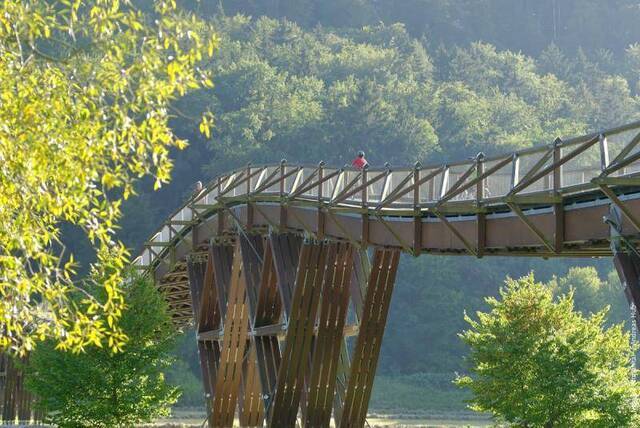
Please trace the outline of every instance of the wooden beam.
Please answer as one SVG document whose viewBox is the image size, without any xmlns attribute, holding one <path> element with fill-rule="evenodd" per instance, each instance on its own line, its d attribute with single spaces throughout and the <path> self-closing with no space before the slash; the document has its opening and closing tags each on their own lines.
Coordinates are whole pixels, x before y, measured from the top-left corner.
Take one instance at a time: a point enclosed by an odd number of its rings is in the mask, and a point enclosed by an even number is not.
<svg viewBox="0 0 640 428">
<path fill-rule="evenodd" d="M 399 250 L 375 249 L 372 270 L 369 278 L 364 307 L 364 311 L 359 334 L 356 340 L 353 360 L 351 364 L 347 389 L 342 410 L 340 427 L 360 427 L 364 426 L 383 336 L 400 254 Z"/>
<path fill-rule="evenodd" d="M 473 256 L 477 256 L 476 250 L 454 226 L 447 220 L 445 215 L 436 210 L 432 211 L 450 231 L 461 241 L 467 251 Z"/>
<path fill-rule="evenodd" d="M 317 335 L 314 342 L 310 378 L 307 385 L 308 395 L 302 418 L 304 427 L 319 427 L 330 426 L 331 412 L 337 377 L 337 371 L 349 303 L 349 287 L 353 262 L 353 254 L 354 248 L 349 244 L 329 244 L 328 248 L 322 288 L 322 297 L 318 318 Z"/>
<path fill-rule="evenodd" d="M 553 245 L 549 242 L 545 236 L 528 218 L 523 212 L 516 204 L 509 203 L 507 204 L 512 211 L 540 241 L 549 251 L 554 252 L 556 251 Z"/>
<path fill-rule="evenodd" d="M 640 232 L 640 221 L 622 201 L 618 197 L 607 185 L 601 184 L 600 183 L 600 187 L 603 192 L 621 211 L 628 220 L 629 220 L 636 230 Z"/>
<path fill-rule="evenodd" d="M 294 428 L 309 366 L 307 360 L 311 348 L 313 327 L 315 323 L 325 264 L 326 251 L 324 243 L 305 242 L 301 249 L 295 283 L 295 288 L 289 310 L 288 326 L 276 388 L 269 420 L 269 426 L 273 427 Z"/>
<path fill-rule="evenodd" d="M 236 244 L 233 256 L 233 262 L 231 273 L 229 293 L 224 325 L 224 333 L 221 348 L 221 355 L 216 382 L 212 413 L 212 419 L 214 427 L 232 427 L 236 411 L 236 407 L 240 386 L 242 369 L 248 336 L 248 318 L 249 313 L 246 301 L 246 283 L 243 271 L 239 244 Z"/>
</svg>

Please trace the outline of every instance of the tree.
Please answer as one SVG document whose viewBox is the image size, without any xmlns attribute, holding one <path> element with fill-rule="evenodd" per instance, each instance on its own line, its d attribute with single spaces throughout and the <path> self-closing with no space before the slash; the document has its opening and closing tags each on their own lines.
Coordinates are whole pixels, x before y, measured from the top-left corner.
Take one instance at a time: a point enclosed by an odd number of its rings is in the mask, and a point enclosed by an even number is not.
<svg viewBox="0 0 640 428">
<path fill-rule="evenodd" d="M 173 348 L 176 332 L 163 297 L 148 280 L 134 276 L 122 289 L 127 303 L 119 324 L 129 339 L 122 352 L 114 353 L 107 348 L 92 347 L 78 353 L 59 350 L 53 340 L 44 341 L 31 353 L 26 370 L 26 381 L 28 389 L 38 397 L 36 405 L 45 411 L 49 422 L 62 427 L 108 427 L 131 426 L 168 414 L 170 405 L 178 399 L 179 391 L 165 382 L 163 372 L 175 362 L 170 353 Z"/>
<path fill-rule="evenodd" d="M 471 376 L 458 377 L 457 384 L 470 389 L 473 394 L 471 406 L 474 410 L 488 412 L 501 419 L 526 427 L 588 426 L 592 427 L 629 426 L 637 422 L 634 402 L 638 395 L 637 385 L 631 379 L 630 361 L 632 353 L 628 334 L 624 332 L 621 324 L 605 329 L 606 309 L 587 317 L 573 310 L 573 294 L 569 293 L 554 300 L 551 288 L 535 281 L 532 273 L 518 280 L 506 279 L 506 286 L 500 290 L 500 298 L 486 298 L 491 312 L 477 312 L 477 320 L 464 316 L 471 327 L 460 336 L 470 347 Z"/>
<path fill-rule="evenodd" d="M 597 270 L 591 266 L 586 267 L 571 267 L 565 276 L 559 277 L 554 276 L 548 284 L 556 297 L 571 292 L 574 297 L 575 308 L 585 314 L 597 313 L 606 307 L 610 308 L 607 316 L 609 323 L 620 323 L 625 321 L 629 322 L 630 316 L 629 307 L 617 274 L 614 270 L 610 272 L 607 280 L 600 279 Z"/>
<path fill-rule="evenodd" d="M 0 320 L 0 348 L 24 353 L 33 347 L 37 339 L 56 338 L 60 347 L 78 350 L 90 344 L 107 343 L 114 350 L 119 350 L 126 339 L 116 322 L 125 304 L 119 288 L 122 268 L 127 263 L 128 251 L 115 237 L 122 201 L 133 194 L 136 180 L 145 176 L 153 177 L 156 188 L 168 180 L 172 165 L 168 152 L 173 147 L 182 148 L 187 144 L 175 136 L 168 124 L 173 101 L 188 92 L 211 86 L 209 74 L 200 70 L 197 65 L 213 52 L 218 40 L 204 23 L 178 13 L 172 0 L 141 3 L 104 0 L 82 0 L 55 2 L 32 0 L 7 0 L 0 3 L 0 273 Z M 62 223 L 81 229 L 97 252 L 92 277 L 100 280 L 93 285 L 105 289 L 100 300 L 83 288 L 77 288 L 72 280 L 76 266 L 72 255 L 66 254 L 60 229 Z M 199 128 L 207 135 L 211 117 L 205 115 Z M 84 299 L 71 301 L 70 295 L 77 291 L 84 293 Z"/>
</svg>

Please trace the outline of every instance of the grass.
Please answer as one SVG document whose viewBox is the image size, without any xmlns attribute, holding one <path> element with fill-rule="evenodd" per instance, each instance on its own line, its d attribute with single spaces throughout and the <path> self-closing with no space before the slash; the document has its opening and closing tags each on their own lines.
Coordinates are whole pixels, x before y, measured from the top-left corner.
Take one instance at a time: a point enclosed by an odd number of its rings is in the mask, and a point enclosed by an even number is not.
<svg viewBox="0 0 640 428">
<path fill-rule="evenodd" d="M 393 376 L 380 375 L 376 377 L 370 405 L 370 412 L 367 422 L 371 428 L 380 427 L 390 428 L 413 427 L 484 427 L 493 424 L 488 417 L 469 411 L 466 407 L 465 401 L 470 395 L 453 385 L 453 374 L 433 373 L 419 373 L 409 375 Z M 201 426 L 206 416 L 203 409 L 195 408 L 193 409 L 175 409 L 173 418 L 157 422 L 154 427 L 171 428 L 186 427 L 193 428 Z"/>
<path fill-rule="evenodd" d="M 468 393 L 460 389 L 453 384 L 454 375 L 446 373 L 417 373 L 412 375 L 390 376 L 381 375 L 376 377 L 370 407 L 374 411 L 389 413 L 397 410 L 402 413 L 410 412 L 449 413 L 468 413 L 465 402 L 469 397 Z"/>
<path fill-rule="evenodd" d="M 473 419 L 460 419 L 456 417 L 424 417 L 420 418 L 416 417 L 407 418 L 397 415 L 392 417 L 383 415 L 369 415 L 366 426 L 372 428 L 404 428 L 449 427 L 453 428 L 464 427 L 486 427 L 491 425 L 491 421 L 479 418 Z M 189 411 L 178 410 L 171 419 L 159 421 L 152 425 L 144 427 L 151 428 L 195 428 L 203 426 L 203 422 L 205 416 L 204 411 L 187 410 Z M 238 426 L 237 419 L 234 426 Z"/>
</svg>

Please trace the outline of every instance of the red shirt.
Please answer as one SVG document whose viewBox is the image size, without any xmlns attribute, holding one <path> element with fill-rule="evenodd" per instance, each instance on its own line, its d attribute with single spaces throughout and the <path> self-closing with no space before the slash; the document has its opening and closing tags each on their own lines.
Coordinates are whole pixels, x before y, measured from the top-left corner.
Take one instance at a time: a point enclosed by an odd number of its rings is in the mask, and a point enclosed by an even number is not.
<svg viewBox="0 0 640 428">
<path fill-rule="evenodd" d="M 364 157 L 357 157 L 353 160 L 352 165 L 353 166 L 358 169 L 364 169 L 368 164 L 368 163 Z"/>
</svg>

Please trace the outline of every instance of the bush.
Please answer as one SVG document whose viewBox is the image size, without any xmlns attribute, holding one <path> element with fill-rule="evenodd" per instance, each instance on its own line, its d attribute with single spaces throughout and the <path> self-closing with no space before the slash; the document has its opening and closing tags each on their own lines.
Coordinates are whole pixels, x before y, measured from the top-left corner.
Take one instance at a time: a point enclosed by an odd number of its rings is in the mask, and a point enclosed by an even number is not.
<svg viewBox="0 0 640 428">
<path fill-rule="evenodd" d="M 123 352 L 113 353 L 106 348 L 92 347 L 76 354 L 56 349 L 56 342 L 48 341 L 37 347 L 31 355 L 26 372 L 27 387 L 38 397 L 36 406 L 46 411 L 46 421 L 62 427 L 109 427 L 130 426 L 169 414 L 170 407 L 179 398 L 179 391 L 166 383 L 163 371 L 174 362 L 170 354 L 176 332 L 171 320 L 166 302 L 151 283 L 139 277 L 134 277 L 124 288 L 128 307 L 123 311 L 120 324 L 128 338 Z"/>
<path fill-rule="evenodd" d="M 637 426 L 637 413 L 634 403 L 638 397 L 638 387 L 631 377 L 631 359 L 633 351 L 628 333 L 624 332 L 621 324 L 605 328 L 607 309 L 586 317 L 574 310 L 573 292 L 554 299 L 551 288 L 535 281 L 532 274 L 517 280 L 508 279 L 500 292 L 500 299 L 487 298 L 491 311 L 487 313 L 477 312 L 478 321 L 465 317 L 471 328 L 460 336 L 471 348 L 470 359 L 472 375 L 457 379 L 458 384 L 469 389 L 473 395 L 471 403 L 473 410 L 490 412 L 497 417 L 519 426 L 538 427 L 574 426 L 613 427 Z"/>
</svg>

